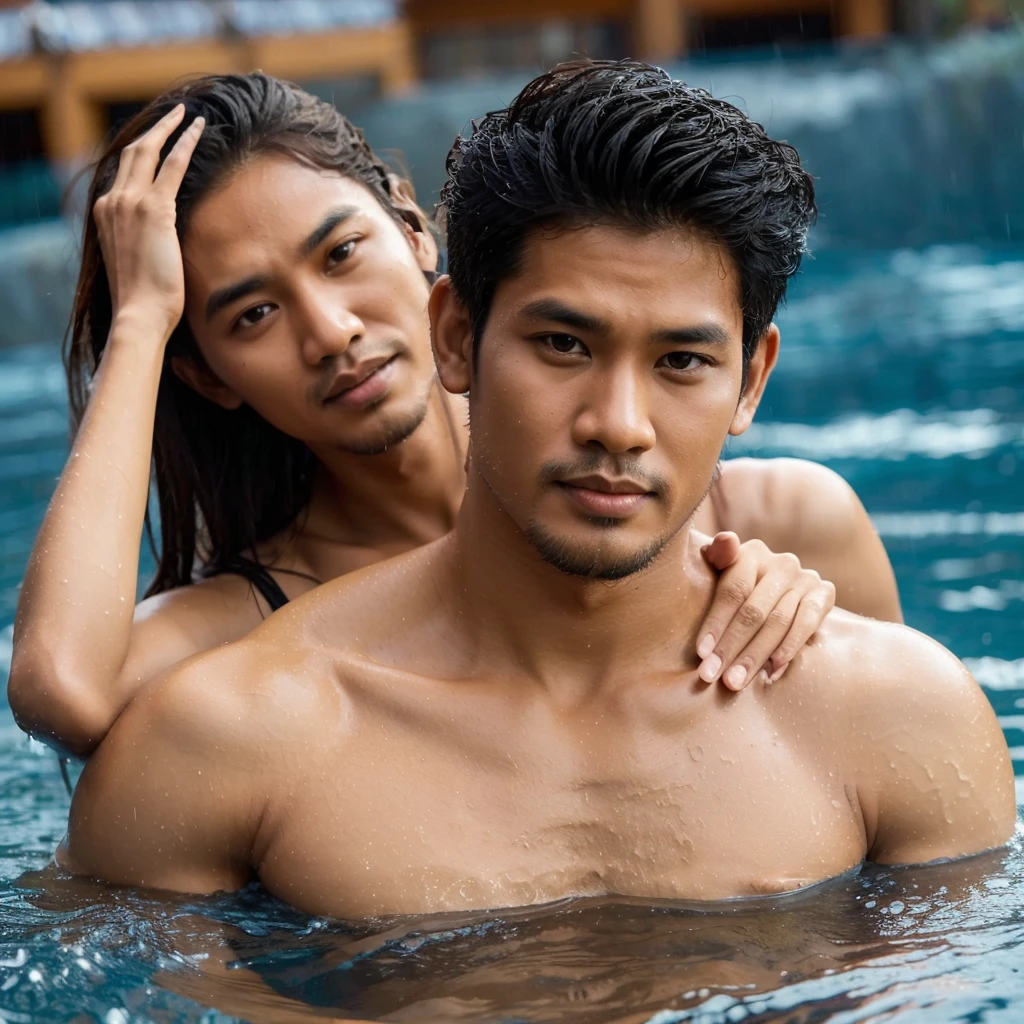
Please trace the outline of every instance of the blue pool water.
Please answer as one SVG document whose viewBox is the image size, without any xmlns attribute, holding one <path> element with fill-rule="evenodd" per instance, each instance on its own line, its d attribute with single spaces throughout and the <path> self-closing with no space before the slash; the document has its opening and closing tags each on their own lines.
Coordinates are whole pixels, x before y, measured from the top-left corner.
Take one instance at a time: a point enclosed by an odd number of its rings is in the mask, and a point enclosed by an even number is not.
<svg viewBox="0 0 1024 1024">
<path fill-rule="evenodd" d="M 278 1021 L 345 1016 L 392 1020 L 705 1022 L 832 1021 L 1019 1021 L 1024 1013 L 1024 851 L 1016 841 L 1006 853 L 943 868 L 866 872 L 794 898 L 710 909 L 590 899 L 512 913 L 364 923 L 352 928 L 298 914 L 254 890 L 227 898 L 173 900 L 94 886 L 45 884 L 25 873 L 43 869 L 64 828 L 68 803 L 52 755 L 22 737 L 5 707 L 0 709 L 0 1021 Z M 899 252 L 822 252 L 807 264 L 781 317 L 785 349 L 755 427 L 731 453 L 791 454 L 823 461 L 851 480 L 875 519 L 895 565 L 908 623 L 932 634 L 965 659 L 985 687 L 1004 727 L 1024 795 L 1024 407 L 1024 249 L 934 248 Z M 0 351 L 0 660 L 9 657 L 10 628 L 24 562 L 65 451 L 63 385 L 55 348 L 40 346 Z"/>
</svg>

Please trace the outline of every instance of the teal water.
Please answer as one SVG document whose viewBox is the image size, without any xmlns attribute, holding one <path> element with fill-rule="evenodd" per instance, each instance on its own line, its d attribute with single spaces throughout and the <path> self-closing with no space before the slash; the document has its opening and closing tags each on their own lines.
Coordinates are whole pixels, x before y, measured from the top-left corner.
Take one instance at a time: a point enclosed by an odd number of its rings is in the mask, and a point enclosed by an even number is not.
<svg viewBox="0 0 1024 1024">
<path fill-rule="evenodd" d="M 870 870 L 796 897 L 713 908 L 596 899 L 469 917 L 343 923 L 308 918 L 254 890 L 218 899 L 167 899 L 128 890 L 44 882 L 29 873 L 43 868 L 63 831 L 68 803 L 51 754 L 25 739 L 0 707 L 0 1021 L 195 1022 L 358 1018 L 384 1020 L 703 1022 L 1020 1021 L 1024 1012 L 1024 849 L 1018 840 L 1003 853 L 937 869 Z M 729 454 L 795 454 L 832 465 L 856 487 L 879 527 L 897 571 L 907 622 L 939 638 L 969 663 L 994 705 L 1013 752 L 1020 795 L 1024 788 L 1024 406 L 1024 248 L 946 248 L 891 252 L 822 252 L 806 265 L 782 317 L 784 352 L 754 429 Z M 0 659 L 9 655 L 10 628 L 24 562 L 65 452 L 63 387 L 55 348 L 38 346 L 0 351 Z"/>
</svg>

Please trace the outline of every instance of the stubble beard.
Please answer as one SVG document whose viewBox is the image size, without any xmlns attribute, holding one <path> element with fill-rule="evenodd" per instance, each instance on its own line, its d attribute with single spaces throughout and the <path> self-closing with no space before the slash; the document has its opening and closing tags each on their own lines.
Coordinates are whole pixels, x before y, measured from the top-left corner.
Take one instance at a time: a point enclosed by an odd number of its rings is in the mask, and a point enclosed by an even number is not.
<svg viewBox="0 0 1024 1024">
<path fill-rule="evenodd" d="M 382 454 L 408 440 L 423 423 L 428 413 L 430 397 L 435 382 L 432 378 L 414 409 L 400 419 L 382 424 L 379 431 L 376 435 L 363 440 L 338 444 L 339 448 L 346 453 L 358 456 L 373 456 Z M 386 402 L 389 396 L 385 395 L 368 408 L 371 412 Z"/>
<path fill-rule="evenodd" d="M 545 562 L 567 575 L 602 581 L 616 581 L 636 575 L 648 569 L 671 541 L 684 529 L 688 529 L 695 515 L 721 474 L 721 463 L 717 462 L 708 487 L 678 527 L 637 550 L 623 553 L 619 558 L 606 558 L 602 543 L 590 550 L 583 550 L 568 539 L 559 537 L 549 532 L 537 520 L 531 520 L 524 531 L 527 538 L 538 554 Z M 623 519 L 590 517 L 587 521 L 594 527 L 611 532 L 623 526 Z"/>
</svg>

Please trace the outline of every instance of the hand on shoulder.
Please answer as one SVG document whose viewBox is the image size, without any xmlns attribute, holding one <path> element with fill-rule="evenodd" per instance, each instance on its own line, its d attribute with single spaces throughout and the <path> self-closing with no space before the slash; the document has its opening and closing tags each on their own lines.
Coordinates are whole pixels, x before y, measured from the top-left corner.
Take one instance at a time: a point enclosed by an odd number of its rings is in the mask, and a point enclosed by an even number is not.
<svg viewBox="0 0 1024 1024">
<path fill-rule="evenodd" d="M 744 458 L 727 461 L 712 496 L 719 529 L 733 529 L 742 539 L 759 538 L 773 551 L 794 553 L 804 568 L 816 570 L 822 578 L 836 585 L 836 605 L 859 614 L 901 623 L 902 619 L 898 591 L 888 556 L 860 500 L 847 482 L 830 468 L 805 460 L 788 458 L 761 459 Z"/>
</svg>

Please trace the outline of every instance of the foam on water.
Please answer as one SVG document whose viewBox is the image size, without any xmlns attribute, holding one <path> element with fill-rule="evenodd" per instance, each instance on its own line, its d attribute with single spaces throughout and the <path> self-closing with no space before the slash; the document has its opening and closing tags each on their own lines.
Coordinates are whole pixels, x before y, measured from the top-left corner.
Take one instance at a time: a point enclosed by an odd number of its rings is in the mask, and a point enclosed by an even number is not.
<svg viewBox="0 0 1024 1024">
<path fill-rule="evenodd" d="M 755 423 L 732 449 L 736 453 L 750 449 L 764 456 L 779 453 L 820 461 L 855 458 L 870 458 L 899 462 L 913 455 L 936 460 L 959 456 L 974 459 L 981 458 L 1004 446 L 1016 448 L 1024 444 L 1024 423 L 1008 423 L 992 410 L 981 409 L 926 415 L 907 409 L 898 409 L 886 414 L 849 416 L 821 424 L 775 422 Z"/>
</svg>

